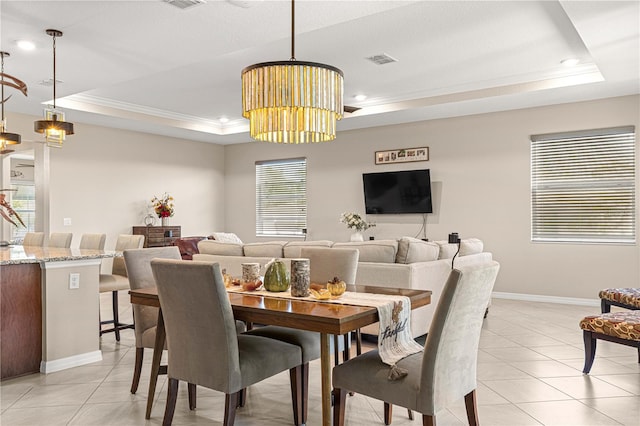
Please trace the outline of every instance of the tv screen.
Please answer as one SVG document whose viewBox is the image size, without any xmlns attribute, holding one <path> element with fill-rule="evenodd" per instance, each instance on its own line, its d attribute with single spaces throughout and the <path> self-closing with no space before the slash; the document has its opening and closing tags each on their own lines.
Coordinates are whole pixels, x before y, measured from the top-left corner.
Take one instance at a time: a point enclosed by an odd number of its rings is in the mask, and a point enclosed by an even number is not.
<svg viewBox="0 0 640 426">
<path fill-rule="evenodd" d="M 363 179 L 366 214 L 392 214 L 415 213 L 432 213 L 432 207 L 430 177 L 430 169 L 374 173 L 363 173 Z"/>
</svg>

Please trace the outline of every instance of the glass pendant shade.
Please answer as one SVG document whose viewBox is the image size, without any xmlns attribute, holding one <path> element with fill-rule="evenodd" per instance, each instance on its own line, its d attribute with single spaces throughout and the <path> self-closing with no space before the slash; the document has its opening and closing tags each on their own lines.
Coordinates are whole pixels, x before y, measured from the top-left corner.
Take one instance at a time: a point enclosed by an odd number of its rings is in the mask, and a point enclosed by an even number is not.
<svg viewBox="0 0 640 426">
<path fill-rule="evenodd" d="M 55 147 L 61 147 L 65 139 L 65 135 L 74 135 L 74 128 L 73 123 L 64 121 L 64 113 L 53 108 L 45 108 L 44 113 L 45 119 L 36 121 L 34 124 L 34 129 L 35 131 L 44 135 L 46 143 L 50 146 Z"/>
<path fill-rule="evenodd" d="M 60 31 L 52 29 L 47 29 L 46 33 L 52 37 L 53 41 L 53 106 L 45 108 L 44 113 L 45 119 L 34 122 L 34 131 L 44 135 L 47 145 L 54 147 L 61 147 L 67 135 L 74 135 L 74 126 L 72 122 L 65 122 L 64 113 L 56 109 L 56 37 L 60 37 L 64 34 Z"/>
<path fill-rule="evenodd" d="M 335 67 L 318 63 L 298 61 L 262 62 L 245 68 L 242 73 L 243 117 L 250 119 L 250 136 L 256 140 L 280 143 L 303 143 L 332 141 L 336 135 L 336 121 L 343 117 L 343 73 Z"/>
<path fill-rule="evenodd" d="M 295 60 L 295 0 L 291 1 L 291 59 L 287 61 L 279 61 L 259 63 L 246 67 L 242 72 L 242 97 L 243 117 L 250 119 L 250 135 L 253 139 L 277 143 L 303 143 L 332 141 L 336 136 L 336 121 L 343 117 L 343 72 L 335 67 L 319 63 Z"/>
</svg>

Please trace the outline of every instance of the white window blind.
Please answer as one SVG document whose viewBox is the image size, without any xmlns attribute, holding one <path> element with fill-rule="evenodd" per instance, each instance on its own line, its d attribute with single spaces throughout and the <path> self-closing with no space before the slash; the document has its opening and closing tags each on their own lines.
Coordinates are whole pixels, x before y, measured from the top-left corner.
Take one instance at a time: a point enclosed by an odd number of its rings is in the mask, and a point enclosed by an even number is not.
<svg viewBox="0 0 640 426">
<path fill-rule="evenodd" d="M 270 237 L 275 236 L 305 236 L 303 230 L 307 228 L 306 169 L 306 158 L 297 158 L 280 160 L 256 162 L 256 236 Z"/>
<path fill-rule="evenodd" d="M 25 223 L 26 227 L 22 227 L 16 219 L 12 218 L 19 226 L 17 227 L 11 226 L 12 240 L 17 241 L 21 241 L 27 232 L 34 232 L 35 228 L 35 188 L 34 184 L 29 184 L 12 184 L 12 188 L 18 190 L 13 193 L 11 203 L 12 207 Z"/>
<path fill-rule="evenodd" d="M 532 225 L 532 241 L 588 242 L 593 243 L 635 243 L 635 130 L 633 126 L 625 127 L 546 135 L 534 135 L 531 139 Z"/>
</svg>

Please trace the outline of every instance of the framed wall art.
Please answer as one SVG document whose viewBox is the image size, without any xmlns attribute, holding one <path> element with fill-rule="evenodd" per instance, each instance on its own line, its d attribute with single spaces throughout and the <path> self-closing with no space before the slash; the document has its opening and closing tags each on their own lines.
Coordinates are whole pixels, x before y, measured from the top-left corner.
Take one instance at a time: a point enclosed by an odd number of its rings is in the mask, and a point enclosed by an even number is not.
<svg viewBox="0 0 640 426">
<path fill-rule="evenodd" d="M 381 151 L 375 151 L 375 165 L 402 163 L 406 162 L 427 161 L 429 160 L 429 147 L 418 147 L 416 148 L 409 148 Z"/>
</svg>

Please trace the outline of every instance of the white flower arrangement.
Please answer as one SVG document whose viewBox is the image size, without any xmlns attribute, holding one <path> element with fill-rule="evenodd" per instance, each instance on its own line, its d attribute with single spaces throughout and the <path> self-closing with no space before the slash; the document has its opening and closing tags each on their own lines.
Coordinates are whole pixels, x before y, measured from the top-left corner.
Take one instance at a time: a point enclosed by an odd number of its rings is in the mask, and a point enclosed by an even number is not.
<svg viewBox="0 0 640 426">
<path fill-rule="evenodd" d="M 354 229 L 359 232 L 375 226 L 375 224 L 373 223 L 366 222 L 359 214 L 355 213 L 349 213 L 343 212 L 339 221 L 346 224 L 348 228 Z"/>
</svg>

